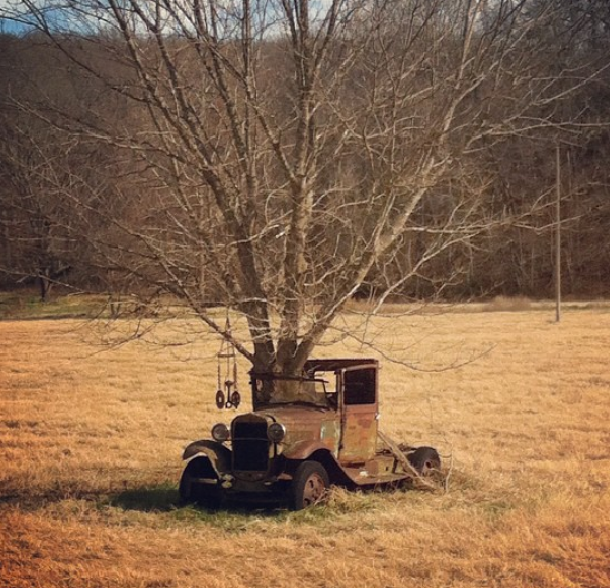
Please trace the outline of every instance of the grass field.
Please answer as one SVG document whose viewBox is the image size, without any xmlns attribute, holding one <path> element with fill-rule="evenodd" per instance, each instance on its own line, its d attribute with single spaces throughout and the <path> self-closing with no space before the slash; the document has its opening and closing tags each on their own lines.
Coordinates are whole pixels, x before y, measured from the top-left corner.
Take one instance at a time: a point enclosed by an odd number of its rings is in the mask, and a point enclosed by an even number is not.
<svg viewBox="0 0 610 588">
<path fill-rule="evenodd" d="M 0 587 L 233 588 L 355 587 L 404 588 L 479 587 L 610 588 L 610 311 L 601 307 L 566 312 L 560 325 L 552 323 L 552 312 L 533 310 L 513 312 L 454 312 L 436 315 L 377 318 L 366 326 L 377 347 L 431 369 L 466 362 L 462 367 L 443 371 L 414 371 L 384 360 L 381 377 L 383 429 L 398 441 L 435 445 L 452 465 L 448 492 L 332 493 L 329 504 L 297 513 L 280 510 L 221 511 L 213 513 L 177 506 L 177 483 L 181 469 L 180 452 L 189 441 L 206 436 L 213 422 L 232 417 L 215 409 L 217 340 L 194 338 L 192 345 L 168 347 L 142 340 L 104 352 L 91 345 L 91 325 L 74 320 L 0 322 Z M 321 347 L 318 356 L 376 355 L 371 349 L 347 342 Z M 160 327 L 160 339 L 180 338 L 185 323 L 173 322 Z M 240 387 L 246 388 L 245 364 Z"/>
</svg>

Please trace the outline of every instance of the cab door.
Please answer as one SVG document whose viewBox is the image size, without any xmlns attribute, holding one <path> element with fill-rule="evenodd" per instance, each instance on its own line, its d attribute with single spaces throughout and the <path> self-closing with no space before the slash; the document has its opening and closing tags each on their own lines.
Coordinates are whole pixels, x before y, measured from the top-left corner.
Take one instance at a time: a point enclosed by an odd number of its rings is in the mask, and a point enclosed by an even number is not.
<svg viewBox="0 0 610 588">
<path fill-rule="evenodd" d="M 378 422 L 378 396 L 377 369 L 373 367 L 341 369 L 340 380 L 340 389 L 341 431 L 339 453 L 339 460 L 344 464 L 359 464 L 373 458 L 376 454 Z"/>
</svg>

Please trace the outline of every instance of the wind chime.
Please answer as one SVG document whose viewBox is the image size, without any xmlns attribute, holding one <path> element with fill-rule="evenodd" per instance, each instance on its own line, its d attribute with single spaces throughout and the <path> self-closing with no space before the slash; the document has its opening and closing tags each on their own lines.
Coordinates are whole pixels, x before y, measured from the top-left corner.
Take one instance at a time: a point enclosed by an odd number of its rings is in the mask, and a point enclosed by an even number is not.
<svg viewBox="0 0 610 588">
<path fill-rule="evenodd" d="M 241 397 L 238 390 L 236 352 L 235 346 L 232 340 L 229 313 L 227 308 L 227 315 L 225 325 L 225 332 L 226 336 L 223 336 L 220 349 L 217 354 L 218 364 L 218 385 L 216 395 L 216 404 L 219 409 L 226 408 L 236 408 L 240 405 Z M 223 366 L 224 368 L 224 385 L 222 377 Z"/>
</svg>

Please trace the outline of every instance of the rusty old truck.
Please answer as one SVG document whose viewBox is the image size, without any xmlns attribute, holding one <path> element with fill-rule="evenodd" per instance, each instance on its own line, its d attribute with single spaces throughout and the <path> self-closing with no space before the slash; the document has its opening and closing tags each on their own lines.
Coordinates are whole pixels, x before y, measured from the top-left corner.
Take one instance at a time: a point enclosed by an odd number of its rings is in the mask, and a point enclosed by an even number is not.
<svg viewBox="0 0 610 588">
<path fill-rule="evenodd" d="M 195 502 L 207 508 L 217 508 L 227 499 L 261 502 L 265 500 L 283 501 L 298 510 L 323 500 L 331 484 L 349 487 L 367 487 L 400 486 L 439 470 L 441 465 L 438 452 L 433 448 L 399 446 L 379 430 L 379 365 L 376 359 L 326 359 L 307 361 L 302 377 L 284 377 L 269 373 L 250 373 L 253 412 L 236 415 L 228 427 L 224 422 L 213 426 L 210 439 L 196 441 L 187 446 L 183 455 L 186 465 L 180 481 L 179 492 L 183 503 Z"/>
</svg>

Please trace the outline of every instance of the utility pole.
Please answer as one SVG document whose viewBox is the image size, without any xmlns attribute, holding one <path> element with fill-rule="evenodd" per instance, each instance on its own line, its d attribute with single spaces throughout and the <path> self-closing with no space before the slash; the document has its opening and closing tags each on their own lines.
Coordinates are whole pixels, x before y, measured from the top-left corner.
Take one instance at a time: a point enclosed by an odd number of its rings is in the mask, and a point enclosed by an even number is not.
<svg viewBox="0 0 610 588">
<path fill-rule="evenodd" d="M 556 215 L 555 222 L 556 226 L 555 237 L 555 288 L 556 310 L 556 321 L 558 324 L 561 320 L 561 209 L 560 205 L 561 193 L 561 173 L 560 146 L 559 141 L 556 146 Z"/>
</svg>

